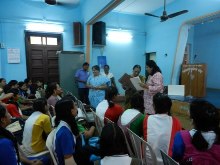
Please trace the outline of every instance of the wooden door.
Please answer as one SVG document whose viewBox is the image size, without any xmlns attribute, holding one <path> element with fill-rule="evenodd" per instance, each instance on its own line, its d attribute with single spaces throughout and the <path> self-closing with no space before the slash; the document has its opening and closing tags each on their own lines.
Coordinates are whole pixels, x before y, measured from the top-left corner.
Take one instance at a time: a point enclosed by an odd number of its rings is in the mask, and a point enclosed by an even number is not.
<svg viewBox="0 0 220 165">
<path fill-rule="evenodd" d="M 61 34 L 52 34 L 38 33 L 26 32 L 26 38 L 25 36 L 26 45 L 26 49 L 27 69 L 27 77 L 31 79 L 34 82 L 38 80 L 40 80 L 46 83 L 50 82 L 54 82 L 54 81 L 59 83 L 59 73 L 58 56 L 57 51 L 61 51 L 63 46 L 62 45 L 62 38 Z"/>
</svg>

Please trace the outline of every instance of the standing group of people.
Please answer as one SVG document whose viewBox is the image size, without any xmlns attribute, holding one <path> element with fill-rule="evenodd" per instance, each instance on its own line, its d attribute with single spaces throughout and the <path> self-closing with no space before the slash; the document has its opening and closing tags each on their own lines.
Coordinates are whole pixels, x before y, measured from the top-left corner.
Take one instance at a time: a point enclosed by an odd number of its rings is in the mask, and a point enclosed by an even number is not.
<svg viewBox="0 0 220 165">
<path fill-rule="evenodd" d="M 88 70 L 89 69 L 89 65 L 86 61 L 82 67 L 83 68 L 77 70 L 75 74 L 75 79 L 77 83 L 78 87 L 78 91 L 79 99 L 83 102 L 87 104 L 89 104 L 94 108 L 96 108 L 99 103 L 104 100 L 105 96 L 105 90 L 109 86 L 117 87 L 116 86 L 116 85 L 113 74 L 109 72 L 109 65 L 105 65 L 104 68 L 104 72 L 100 74 L 100 68 L 97 64 L 92 67 L 92 72 L 93 74 L 91 76 Z M 136 65 L 133 67 L 133 71 L 130 77 L 139 77 L 141 81 L 140 86 L 144 89 L 143 91 L 139 91 L 139 93 L 143 95 L 144 99 L 145 113 L 148 114 L 154 114 L 153 101 L 153 97 L 156 93 L 161 92 L 163 92 L 163 77 L 160 69 L 157 65 L 153 60 L 149 60 L 146 65 L 146 70 L 149 76 L 148 77 L 145 83 L 145 77 L 140 75 L 141 70 L 141 66 L 140 65 Z M 126 109 L 130 107 L 129 103 L 130 101 L 131 95 L 137 91 L 133 88 L 130 88 L 126 86 L 123 86 L 123 89 L 125 89 L 125 107 Z"/>
</svg>

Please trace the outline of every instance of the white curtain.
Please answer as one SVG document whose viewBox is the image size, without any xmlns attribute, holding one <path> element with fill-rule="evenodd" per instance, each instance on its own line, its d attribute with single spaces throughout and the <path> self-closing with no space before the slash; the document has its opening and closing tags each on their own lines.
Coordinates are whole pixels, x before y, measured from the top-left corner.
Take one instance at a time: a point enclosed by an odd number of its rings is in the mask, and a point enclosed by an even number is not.
<svg viewBox="0 0 220 165">
<path fill-rule="evenodd" d="M 179 84 L 179 80 L 181 68 L 182 63 L 184 55 L 185 48 L 187 43 L 188 36 L 188 32 L 191 26 L 192 25 L 188 25 L 186 24 L 181 27 L 179 35 L 179 39 L 176 52 L 172 74 L 171 83 L 172 84 L 174 85 Z"/>
</svg>

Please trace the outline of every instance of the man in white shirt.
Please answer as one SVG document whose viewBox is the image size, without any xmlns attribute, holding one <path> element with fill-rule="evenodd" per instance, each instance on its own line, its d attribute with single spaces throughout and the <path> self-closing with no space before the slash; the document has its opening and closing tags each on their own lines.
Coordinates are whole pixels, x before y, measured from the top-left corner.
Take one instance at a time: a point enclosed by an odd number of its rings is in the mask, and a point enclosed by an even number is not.
<svg viewBox="0 0 220 165">
<path fill-rule="evenodd" d="M 112 86 L 116 87 L 116 83 L 115 82 L 113 73 L 109 72 L 110 67 L 108 66 L 110 65 L 104 65 L 104 72 L 101 73 L 102 75 L 110 79 L 111 83 Z"/>
</svg>

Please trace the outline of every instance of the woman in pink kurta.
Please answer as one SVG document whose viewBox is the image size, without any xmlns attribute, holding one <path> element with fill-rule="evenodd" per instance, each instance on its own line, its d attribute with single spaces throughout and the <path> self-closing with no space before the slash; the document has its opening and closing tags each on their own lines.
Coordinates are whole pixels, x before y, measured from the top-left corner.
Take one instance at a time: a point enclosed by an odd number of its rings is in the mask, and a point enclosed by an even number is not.
<svg viewBox="0 0 220 165">
<path fill-rule="evenodd" d="M 163 92 L 163 76 L 162 76 L 160 68 L 157 65 L 153 60 L 149 60 L 146 64 L 146 69 L 149 75 L 146 83 L 140 83 L 140 87 L 141 85 L 144 89 L 144 100 L 145 114 L 155 114 L 155 111 L 153 107 L 153 97 L 156 93 L 161 92 Z"/>
</svg>

